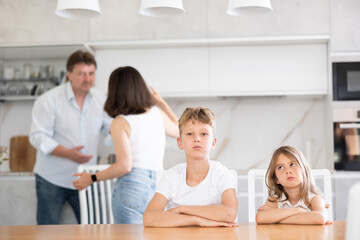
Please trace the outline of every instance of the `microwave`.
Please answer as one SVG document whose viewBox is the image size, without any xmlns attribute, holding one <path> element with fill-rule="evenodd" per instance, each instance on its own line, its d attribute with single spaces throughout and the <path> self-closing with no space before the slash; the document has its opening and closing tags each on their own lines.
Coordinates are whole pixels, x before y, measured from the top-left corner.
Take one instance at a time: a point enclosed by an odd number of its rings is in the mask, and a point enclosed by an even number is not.
<svg viewBox="0 0 360 240">
<path fill-rule="evenodd" d="M 360 62 L 334 62 L 333 65 L 333 100 L 336 101 L 360 100 Z"/>
</svg>

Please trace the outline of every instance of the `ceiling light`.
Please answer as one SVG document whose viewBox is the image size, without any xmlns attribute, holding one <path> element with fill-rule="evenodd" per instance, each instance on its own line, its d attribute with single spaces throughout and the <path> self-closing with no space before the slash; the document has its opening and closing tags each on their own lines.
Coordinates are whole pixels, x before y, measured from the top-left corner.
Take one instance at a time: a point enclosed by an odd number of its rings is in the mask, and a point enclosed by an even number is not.
<svg viewBox="0 0 360 240">
<path fill-rule="evenodd" d="M 184 8 L 183 7 L 182 0 L 141 0 L 141 4 L 139 12 L 142 15 L 154 17 L 168 17 L 181 14 L 185 12 Z"/>
<path fill-rule="evenodd" d="M 57 8 L 55 12 L 57 16 L 68 18 L 90 18 L 95 17 L 100 15 L 101 13 L 98 0 L 58 0 Z"/>
<path fill-rule="evenodd" d="M 252 14 L 270 12 L 272 11 L 271 3 L 270 0 L 229 0 L 229 4 L 227 12 L 230 15 L 237 16 Z"/>
</svg>

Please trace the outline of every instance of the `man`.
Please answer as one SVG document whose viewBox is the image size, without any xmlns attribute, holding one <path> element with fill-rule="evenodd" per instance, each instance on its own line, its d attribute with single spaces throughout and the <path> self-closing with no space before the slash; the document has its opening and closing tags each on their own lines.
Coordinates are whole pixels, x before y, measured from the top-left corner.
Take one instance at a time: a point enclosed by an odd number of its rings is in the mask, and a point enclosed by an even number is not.
<svg viewBox="0 0 360 240">
<path fill-rule="evenodd" d="M 76 218 L 80 223 L 80 213 L 78 191 L 74 189 L 72 183 L 75 178 L 71 175 L 76 172 L 79 164 L 96 164 L 98 144 L 100 133 L 108 134 L 110 127 L 111 119 L 104 110 L 105 95 L 93 88 L 95 76 L 96 62 L 93 56 L 89 52 L 77 51 L 68 58 L 67 65 L 67 82 L 48 91 L 36 100 L 33 107 L 30 140 L 31 144 L 37 149 L 37 159 L 34 169 L 36 180 L 37 206 L 37 224 L 58 224 L 62 213 L 63 204 L 68 201 L 75 213 Z"/>
</svg>

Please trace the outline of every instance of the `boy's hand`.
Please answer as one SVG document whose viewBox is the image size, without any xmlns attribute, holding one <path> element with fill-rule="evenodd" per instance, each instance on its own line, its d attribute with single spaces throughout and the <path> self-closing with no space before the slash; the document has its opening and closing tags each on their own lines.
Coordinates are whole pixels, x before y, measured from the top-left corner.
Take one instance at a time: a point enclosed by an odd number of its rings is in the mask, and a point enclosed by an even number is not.
<svg viewBox="0 0 360 240">
<path fill-rule="evenodd" d="M 167 211 L 172 213 L 181 214 L 181 210 L 180 206 L 178 207 L 177 207 L 167 210 Z"/>
<path fill-rule="evenodd" d="M 198 225 L 202 227 L 237 227 L 238 225 L 239 224 L 234 222 L 232 223 L 224 222 L 209 220 L 204 218 L 198 217 Z"/>
</svg>

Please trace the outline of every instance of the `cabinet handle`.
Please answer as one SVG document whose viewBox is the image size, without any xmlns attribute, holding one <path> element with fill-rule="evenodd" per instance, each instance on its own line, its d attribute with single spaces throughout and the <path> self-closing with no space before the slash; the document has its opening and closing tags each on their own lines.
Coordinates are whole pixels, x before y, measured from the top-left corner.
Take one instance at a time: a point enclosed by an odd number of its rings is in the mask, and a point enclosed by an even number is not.
<svg viewBox="0 0 360 240">
<path fill-rule="evenodd" d="M 358 123 L 347 123 L 349 124 L 345 123 L 341 123 L 343 124 L 339 124 L 339 128 L 342 129 L 354 129 L 352 128 L 358 129 L 360 128 L 360 124 Z"/>
</svg>

